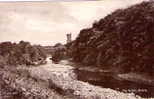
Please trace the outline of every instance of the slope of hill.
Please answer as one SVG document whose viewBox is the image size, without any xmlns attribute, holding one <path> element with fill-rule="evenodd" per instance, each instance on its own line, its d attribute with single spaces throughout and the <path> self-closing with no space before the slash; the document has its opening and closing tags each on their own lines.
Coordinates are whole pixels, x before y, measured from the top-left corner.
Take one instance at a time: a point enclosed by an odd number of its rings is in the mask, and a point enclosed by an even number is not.
<svg viewBox="0 0 154 99">
<path fill-rule="evenodd" d="M 90 28 L 81 30 L 78 36 L 71 46 L 69 53 L 73 58 L 74 62 L 82 62 L 82 63 L 87 65 L 98 66 L 101 68 L 118 68 L 123 72 L 132 72 L 130 71 L 141 72 L 146 73 L 150 75 L 154 75 L 154 21 L 154 2 L 143 2 L 140 4 L 138 4 L 130 7 L 126 9 L 119 9 L 102 19 L 97 22 L 93 23 L 93 26 Z"/>
</svg>

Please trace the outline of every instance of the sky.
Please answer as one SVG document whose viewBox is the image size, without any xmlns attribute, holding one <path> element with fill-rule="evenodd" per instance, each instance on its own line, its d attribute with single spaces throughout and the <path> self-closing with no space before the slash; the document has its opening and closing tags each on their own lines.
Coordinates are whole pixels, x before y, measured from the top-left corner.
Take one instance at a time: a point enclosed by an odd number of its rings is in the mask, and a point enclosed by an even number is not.
<svg viewBox="0 0 154 99">
<path fill-rule="evenodd" d="M 81 29 L 87 28 L 91 27 L 93 22 L 98 20 L 106 16 L 117 9 L 121 8 L 125 8 L 129 6 L 147 0 L 110 0 L 88 1 L 76 1 L 78 0 L 71 2 L 64 2 L 49 0 L 50 1 L 40 2 L 0 2 L 0 42 L 6 41 L 10 41 L 17 42 L 21 40 L 28 41 L 34 44 L 49 45 L 53 45 L 57 43 L 66 43 L 66 34 L 68 33 L 72 33 L 72 39 L 75 39 L 79 33 Z"/>
</svg>

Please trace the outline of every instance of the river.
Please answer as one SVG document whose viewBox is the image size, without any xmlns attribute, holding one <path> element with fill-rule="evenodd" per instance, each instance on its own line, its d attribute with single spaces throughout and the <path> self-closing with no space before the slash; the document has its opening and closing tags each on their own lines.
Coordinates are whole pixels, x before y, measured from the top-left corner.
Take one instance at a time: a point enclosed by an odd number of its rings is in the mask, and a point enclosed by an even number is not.
<svg viewBox="0 0 154 99">
<path fill-rule="evenodd" d="M 144 98 L 149 98 L 154 97 L 154 86 L 142 84 L 140 83 L 130 82 L 132 81 L 121 80 L 115 79 L 114 74 L 113 74 L 109 72 L 104 72 L 106 73 L 100 72 L 102 73 L 98 72 L 93 72 L 82 70 L 76 70 L 76 73 L 78 77 L 78 79 L 83 81 L 88 82 L 94 85 L 100 86 L 104 88 L 109 88 L 120 91 L 128 93 L 132 93 L 132 92 Z"/>
<path fill-rule="evenodd" d="M 149 98 L 154 97 L 154 86 L 150 85 L 143 84 L 129 81 L 118 79 L 116 79 L 115 74 L 111 73 L 113 72 L 109 72 L 103 71 L 105 72 L 100 72 L 97 70 L 91 68 L 91 70 L 85 69 L 80 69 L 80 66 L 79 68 L 75 68 L 74 71 L 77 76 L 77 79 L 81 81 L 88 82 L 91 84 L 98 86 L 100 86 L 104 88 L 109 88 L 119 91 L 126 93 L 135 93 L 135 94 L 140 96 L 144 98 Z M 67 65 L 70 63 L 66 60 L 64 61 L 59 63 L 58 65 L 68 64 Z M 54 64 L 49 60 L 47 61 L 51 63 L 49 64 Z M 69 66 L 71 66 L 70 64 Z M 73 65 L 72 67 L 74 67 Z"/>
</svg>

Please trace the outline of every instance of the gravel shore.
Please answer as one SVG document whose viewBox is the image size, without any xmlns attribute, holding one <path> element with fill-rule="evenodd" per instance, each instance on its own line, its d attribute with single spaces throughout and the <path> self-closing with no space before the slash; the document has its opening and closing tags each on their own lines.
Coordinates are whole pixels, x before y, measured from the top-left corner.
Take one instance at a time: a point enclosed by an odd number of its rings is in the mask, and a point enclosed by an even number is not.
<svg viewBox="0 0 154 99">
<path fill-rule="evenodd" d="M 140 97 L 134 95 L 133 93 L 131 94 L 119 92 L 108 88 L 100 88 L 102 87 L 92 85 L 86 82 L 80 81 L 77 80 L 76 77 L 75 73 L 73 71 L 73 67 L 65 65 L 66 66 L 63 66 L 58 64 L 54 64 L 51 66 L 52 65 L 48 65 L 40 67 L 33 67 L 29 69 L 30 75 L 34 78 L 38 79 L 39 80 L 52 82 L 53 85 L 59 87 L 57 88 L 61 88 L 64 92 L 69 93 L 66 95 L 69 95 L 76 99 L 140 99 Z M 51 84 L 50 82 L 49 84 Z"/>
<path fill-rule="evenodd" d="M 48 63 L 48 64 L 36 67 L 32 67 L 20 66 L 11 70 L 10 68 L 8 69 L 1 69 L 1 82 L 6 83 L 4 84 L 0 83 L 1 87 L 0 96 L 4 99 L 9 99 L 6 97 L 17 97 L 14 99 L 142 99 L 138 96 L 135 96 L 133 93 L 131 94 L 119 92 L 108 88 L 100 88 L 102 87 L 92 85 L 86 82 L 80 81 L 76 79 L 76 76 L 74 72 L 74 68 L 70 66 L 65 65 L 55 64 Z M 9 89 L 8 88 L 14 91 L 12 92 L 10 91 L 2 91 Z M 6 88 L 2 88 L 5 84 Z M 15 95 L 13 95 L 13 92 L 14 92 Z M 10 95 L 7 94 L 10 93 Z"/>
</svg>

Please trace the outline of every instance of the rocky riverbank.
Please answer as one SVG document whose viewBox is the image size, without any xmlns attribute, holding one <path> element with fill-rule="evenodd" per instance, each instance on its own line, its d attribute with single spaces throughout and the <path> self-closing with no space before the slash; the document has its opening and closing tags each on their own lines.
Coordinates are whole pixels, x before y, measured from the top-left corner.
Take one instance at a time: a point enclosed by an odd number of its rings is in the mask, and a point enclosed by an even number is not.
<svg viewBox="0 0 154 99">
<path fill-rule="evenodd" d="M 1 67 L 0 71 L 1 75 L 0 76 L 0 99 L 65 99 L 65 97 L 59 94 L 53 89 L 49 88 L 49 87 L 45 82 L 39 81 L 38 81 L 30 76 L 28 70 L 28 69 L 26 66 L 25 69 L 22 65 L 22 67 L 12 68 L 6 68 L 6 67 L 2 69 Z"/>
<path fill-rule="evenodd" d="M 9 99 L 4 97 L 12 97 L 15 96 L 19 98 L 13 98 L 16 99 L 20 98 L 25 99 L 73 99 L 140 99 L 140 97 L 136 96 L 133 94 L 124 93 L 120 92 L 107 88 L 102 88 L 98 86 L 95 86 L 85 82 L 77 80 L 75 74 L 73 70 L 74 68 L 70 66 L 57 64 L 50 64 L 52 63 L 36 67 L 28 67 L 20 66 L 16 68 L 5 68 L 1 69 L 1 81 L 4 82 L 7 87 L 16 91 L 13 91 L 15 95 L 11 92 L 10 96 L 7 95 L 9 94 L 2 94 L 2 90 L 1 91 L 1 95 L 2 99 Z M 6 89 L 2 88 L 1 89 L 5 90 Z M 2 83 L 1 86 L 2 87 Z"/>
<path fill-rule="evenodd" d="M 140 97 L 137 97 L 133 94 L 126 94 L 119 92 L 113 90 L 108 88 L 103 88 L 96 86 L 94 86 L 88 83 L 80 81 L 79 82 L 76 78 L 75 72 L 74 74 L 73 69 L 71 66 L 65 66 L 57 64 L 55 64 L 51 66 L 36 67 L 30 69 L 30 75 L 38 80 L 47 81 L 48 81 L 50 85 L 52 81 L 52 85 L 50 86 L 54 87 L 57 86 L 59 88 L 63 90 L 63 92 L 66 92 L 68 96 L 71 96 L 71 98 L 76 99 L 76 98 L 83 99 L 136 99 Z M 55 86 L 52 86 L 53 85 Z"/>
</svg>

